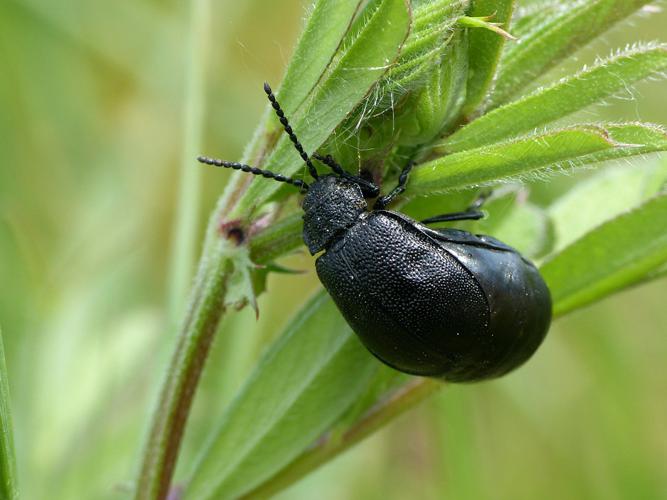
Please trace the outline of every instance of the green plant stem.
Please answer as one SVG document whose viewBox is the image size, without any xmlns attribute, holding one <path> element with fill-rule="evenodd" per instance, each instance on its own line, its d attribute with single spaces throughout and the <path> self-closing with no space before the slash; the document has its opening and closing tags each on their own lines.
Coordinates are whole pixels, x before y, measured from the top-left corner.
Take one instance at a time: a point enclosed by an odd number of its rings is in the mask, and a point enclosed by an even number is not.
<svg viewBox="0 0 667 500">
<path fill-rule="evenodd" d="M 232 263 L 229 257 L 229 246 L 234 244 L 220 237 L 216 225 L 227 210 L 225 204 L 221 204 L 211 217 L 207 240 L 191 296 L 189 309 L 184 323 L 180 330 L 178 343 L 168 367 L 159 398 L 159 402 L 154 414 L 147 443 L 144 450 L 141 471 L 135 493 L 135 500 L 161 500 L 167 497 L 190 408 L 214 336 L 225 309 L 224 299 L 227 286 L 227 280 L 232 270 Z M 277 224 L 267 231 L 267 237 L 257 238 L 257 242 L 251 247 L 259 263 L 266 262 L 276 255 L 276 248 L 283 253 L 299 244 L 300 217 L 288 216 L 283 224 Z M 240 177 L 240 181 L 231 181 L 237 192 L 230 192 L 227 202 L 234 203 L 240 198 L 240 194 L 246 187 Z M 275 246 L 274 242 L 283 240 L 285 244 Z"/>
<path fill-rule="evenodd" d="M 187 315 L 179 332 L 177 346 L 168 366 L 142 457 L 140 473 L 135 492 L 135 500 L 162 500 L 167 497 L 190 408 L 214 336 L 225 310 L 224 300 L 227 288 L 227 281 L 233 269 L 230 253 L 230 242 L 221 236 L 218 225 L 237 203 L 248 188 L 248 176 L 233 175 L 224 194 L 210 218 L 205 243 L 194 284 L 192 288 Z M 246 158 L 265 147 L 267 138 L 264 127 L 259 126 L 246 152 Z M 265 246 L 260 246 L 260 251 L 269 253 L 270 242 L 266 242 Z"/>
<path fill-rule="evenodd" d="M 205 242 L 191 294 L 185 320 L 179 331 L 176 349 L 168 365 L 160 394 L 150 427 L 148 439 L 143 451 L 139 477 L 135 491 L 135 500 L 164 500 L 168 494 L 183 434 L 192 402 L 214 335 L 225 311 L 224 301 L 228 279 L 233 269 L 229 251 L 230 242 L 220 236 L 219 225 L 239 202 L 246 191 L 252 178 L 242 174 L 231 175 L 224 193 L 210 217 Z M 266 148 L 269 137 L 266 132 L 266 120 L 262 120 L 244 154 L 243 162 Z M 259 251 L 272 255 L 271 242 L 266 240 L 264 245 L 258 245 Z M 291 235 L 288 240 L 295 239 Z"/>
<path fill-rule="evenodd" d="M 244 499 L 264 498 L 269 497 L 291 485 L 310 472 L 367 437 L 383 426 L 389 421 L 408 410 L 434 393 L 444 386 L 443 382 L 432 379 L 418 378 L 400 388 L 389 397 L 372 408 L 363 416 L 347 431 L 340 437 L 328 437 L 319 441 L 314 447 L 304 453 L 281 471 L 256 489 L 243 496 Z"/>
<path fill-rule="evenodd" d="M 201 265 L 191 301 L 190 309 L 181 331 L 178 344 L 169 366 L 142 459 L 140 476 L 135 493 L 135 499 L 161 499 L 167 496 L 188 413 L 212 338 L 223 313 L 222 301 L 225 284 L 224 273 L 207 274 L 205 266 Z M 168 299 L 170 315 L 169 325 L 173 325 L 183 309 L 183 304 L 191 278 L 195 252 L 198 217 L 198 194 L 200 190 L 200 169 L 192 168 L 192 159 L 200 152 L 205 101 L 205 72 L 209 40 L 210 0 L 192 0 L 190 7 L 189 45 L 186 55 L 185 81 L 184 140 L 181 164 L 180 187 L 171 258 Z"/>
<path fill-rule="evenodd" d="M 166 377 L 152 423 L 148 441 L 144 453 L 141 471 L 135 494 L 135 500 L 163 499 L 167 497 L 183 433 L 196 388 L 214 335 L 224 311 L 224 299 L 229 261 L 224 259 L 217 259 L 218 266 L 212 268 L 202 265 L 198 274 L 198 279 L 194 288 L 190 310 L 180 334 L 178 345 L 168 368 Z"/>
</svg>

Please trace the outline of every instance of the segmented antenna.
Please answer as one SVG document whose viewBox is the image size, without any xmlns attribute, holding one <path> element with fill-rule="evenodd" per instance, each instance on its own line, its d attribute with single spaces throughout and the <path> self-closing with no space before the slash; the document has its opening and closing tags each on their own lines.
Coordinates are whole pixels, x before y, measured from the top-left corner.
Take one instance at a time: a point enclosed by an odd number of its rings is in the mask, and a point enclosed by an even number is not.
<svg viewBox="0 0 667 500">
<path fill-rule="evenodd" d="M 340 176 L 346 176 L 350 175 L 335 161 L 331 155 L 328 155 L 324 157 L 316 153 L 312 157 L 320 161 L 331 168 L 333 172 Z"/>
<path fill-rule="evenodd" d="M 264 90 L 269 100 L 285 131 L 288 135 L 295 148 L 307 166 L 310 174 L 315 180 L 319 177 L 316 169 L 308 155 L 304 150 L 296 135 L 290 125 L 288 120 L 280 106 L 269 84 L 265 82 L 264 85 Z"/>
<path fill-rule="evenodd" d="M 255 175 L 259 175 L 265 178 L 271 179 L 293 185 L 299 188 L 303 191 L 307 191 L 309 186 L 304 181 L 297 179 L 289 178 L 277 173 L 240 163 L 236 162 L 232 162 L 201 156 L 196 159 L 202 163 L 218 167 L 229 168 L 236 170 L 238 170 Z"/>
</svg>

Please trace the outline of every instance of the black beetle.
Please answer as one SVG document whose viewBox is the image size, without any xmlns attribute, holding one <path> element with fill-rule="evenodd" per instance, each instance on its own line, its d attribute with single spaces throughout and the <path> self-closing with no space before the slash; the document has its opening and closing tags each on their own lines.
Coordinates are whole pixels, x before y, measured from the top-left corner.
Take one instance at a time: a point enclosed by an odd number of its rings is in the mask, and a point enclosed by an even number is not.
<svg viewBox="0 0 667 500">
<path fill-rule="evenodd" d="M 430 229 L 425 224 L 447 221 L 480 219 L 481 198 L 465 211 L 437 216 L 418 222 L 402 214 L 384 209 L 393 198 L 404 191 L 412 163 L 401 172 L 397 186 L 387 195 L 379 197 L 379 189 L 374 183 L 348 173 L 330 157 L 312 156 L 332 169 L 333 174 L 319 175 L 294 133 L 269 86 L 265 84 L 264 89 L 287 134 L 307 166 L 314 180 L 311 184 L 243 164 L 202 157 L 199 162 L 239 170 L 294 185 L 306 193 L 303 202 L 304 218 L 303 239 L 311 254 L 323 251 L 316 262 L 318 276 L 347 321 L 371 353 L 386 364 L 402 372 L 460 382 L 476 381 L 500 376 L 521 365 L 536 351 L 546 335 L 551 319 L 551 300 L 549 290 L 535 266 L 514 249 L 491 237 L 454 229 Z M 377 201 L 370 212 L 366 199 L 376 197 Z"/>
</svg>

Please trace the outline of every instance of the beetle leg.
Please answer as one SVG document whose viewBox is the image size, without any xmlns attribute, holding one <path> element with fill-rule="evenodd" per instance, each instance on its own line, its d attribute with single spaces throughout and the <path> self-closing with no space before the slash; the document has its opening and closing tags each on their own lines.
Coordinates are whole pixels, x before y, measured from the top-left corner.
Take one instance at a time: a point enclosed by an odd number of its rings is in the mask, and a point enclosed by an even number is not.
<svg viewBox="0 0 667 500">
<path fill-rule="evenodd" d="M 492 191 L 488 190 L 481 193 L 471 204 L 465 211 L 443 214 L 431 217 L 420 221 L 421 223 L 426 224 L 445 222 L 468 220 L 478 220 L 484 217 L 484 213 L 479 210 L 487 199 L 491 196 Z"/>
<path fill-rule="evenodd" d="M 411 170 L 414 165 L 414 162 L 409 162 L 400 173 L 397 186 L 388 194 L 377 199 L 376 203 L 374 205 L 373 210 L 381 210 L 385 208 L 394 198 L 404 192 L 407 184 L 408 176 Z"/>
<path fill-rule="evenodd" d="M 484 217 L 483 212 L 476 210 L 467 210 L 462 212 L 456 212 L 434 216 L 420 221 L 423 224 L 428 224 L 442 222 L 446 222 L 466 220 L 478 220 Z"/>
<path fill-rule="evenodd" d="M 484 203 L 489 199 L 493 192 L 490 188 L 489 190 L 482 191 L 466 210 L 469 211 L 481 208 Z"/>
</svg>

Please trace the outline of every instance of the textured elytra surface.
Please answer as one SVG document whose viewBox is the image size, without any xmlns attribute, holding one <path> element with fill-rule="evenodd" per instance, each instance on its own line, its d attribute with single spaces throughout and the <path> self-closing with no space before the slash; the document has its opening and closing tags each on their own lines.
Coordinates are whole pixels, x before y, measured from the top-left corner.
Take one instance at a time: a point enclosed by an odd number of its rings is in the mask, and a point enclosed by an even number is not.
<svg viewBox="0 0 667 500">
<path fill-rule="evenodd" d="M 369 350 L 385 363 L 404 372 L 445 378 L 454 381 L 472 381 L 501 375 L 524 362 L 539 346 L 548 328 L 551 308 L 548 291 L 537 270 L 509 247 L 488 237 L 477 237 L 461 231 L 447 230 L 438 233 L 422 226 L 402 215 L 387 211 L 365 213 L 317 259 L 317 274 L 346 319 Z"/>
</svg>

